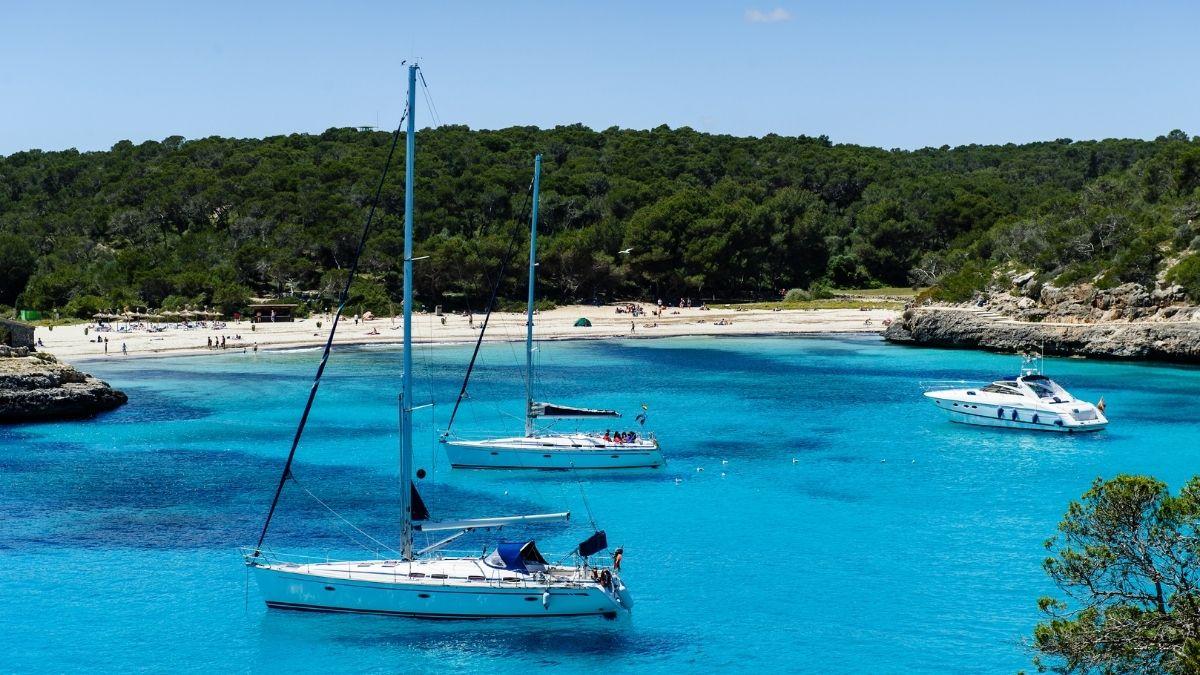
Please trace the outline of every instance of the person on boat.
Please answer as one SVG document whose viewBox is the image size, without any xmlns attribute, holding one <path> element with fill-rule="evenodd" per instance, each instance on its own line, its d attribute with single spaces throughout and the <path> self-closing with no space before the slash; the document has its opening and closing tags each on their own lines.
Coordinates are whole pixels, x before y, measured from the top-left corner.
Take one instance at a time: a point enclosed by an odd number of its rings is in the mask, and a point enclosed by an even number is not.
<svg viewBox="0 0 1200 675">
<path fill-rule="evenodd" d="M 606 429 L 603 438 L 606 442 L 611 442 L 612 440 L 610 432 L 611 431 Z"/>
<path fill-rule="evenodd" d="M 618 547 L 614 553 L 613 560 L 613 569 L 618 572 L 620 571 L 623 558 L 623 549 Z"/>
</svg>

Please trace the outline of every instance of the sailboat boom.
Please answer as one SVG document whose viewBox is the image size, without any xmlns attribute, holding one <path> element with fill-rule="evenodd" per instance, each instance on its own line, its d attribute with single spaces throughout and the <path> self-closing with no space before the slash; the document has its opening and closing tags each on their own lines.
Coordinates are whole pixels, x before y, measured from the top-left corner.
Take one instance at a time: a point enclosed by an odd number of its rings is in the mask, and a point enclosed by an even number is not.
<svg viewBox="0 0 1200 675">
<path fill-rule="evenodd" d="M 497 528 L 519 523 L 523 524 L 534 523 L 556 522 L 568 520 L 571 512 L 562 512 L 560 513 L 538 514 L 472 519 L 434 523 L 420 523 L 413 525 L 416 530 L 424 532 L 432 532 L 452 530 L 460 530 L 469 531 L 479 529 Z"/>
</svg>

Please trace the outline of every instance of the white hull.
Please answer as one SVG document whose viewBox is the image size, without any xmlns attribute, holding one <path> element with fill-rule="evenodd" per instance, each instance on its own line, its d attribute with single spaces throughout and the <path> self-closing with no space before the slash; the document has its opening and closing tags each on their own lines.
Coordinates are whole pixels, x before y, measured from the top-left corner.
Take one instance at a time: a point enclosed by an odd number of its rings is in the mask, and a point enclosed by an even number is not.
<svg viewBox="0 0 1200 675">
<path fill-rule="evenodd" d="M 968 403 L 948 398 L 940 398 L 930 394 L 926 394 L 955 423 L 1002 428 L 1067 433 L 1093 432 L 1104 429 L 1109 421 L 1100 413 L 1094 419 L 1078 420 L 1071 413 L 1041 409 L 1037 410 L 1010 405 L 1004 406 L 973 401 Z"/>
<path fill-rule="evenodd" d="M 562 436 L 515 437 L 480 441 L 447 441 L 445 445 L 450 464 L 456 468 L 495 469 L 523 469 L 544 470 L 660 468 L 666 463 L 656 442 L 644 440 L 622 444 L 606 442 L 603 438 L 581 434 Z"/>
<path fill-rule="evenodd" d="M 572 574 L 565 577 L 552 574 L 553 579 L 489 568 L 477 558 L 467 559 L 441 559 L 408 563 L 392 561 L 369 561 L 296 565 L 277 563 L 252 565 L 261 594 L 269 608 L 323 612 L 352 613 L 439 619 L 473 619 L 594 616 L 612 618 L 631 609 L 632 601 L 618 576 L 610 588 L 583 578 L 579 573 L 580 568 L 554 568 Z M 433 570 L 448 571 L 447 578 L 430 579 Z M 454 569 L 464 570 L 475 574 L 457 576 Z"/>
</svg>

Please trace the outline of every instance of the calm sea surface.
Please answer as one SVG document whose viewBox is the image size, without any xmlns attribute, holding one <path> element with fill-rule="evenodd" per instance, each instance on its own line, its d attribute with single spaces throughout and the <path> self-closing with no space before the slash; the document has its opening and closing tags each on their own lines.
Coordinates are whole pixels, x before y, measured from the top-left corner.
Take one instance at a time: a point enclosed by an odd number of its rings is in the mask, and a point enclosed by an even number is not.
<svg viewBox="0 0 1200 675">
<path fill-rule="evenodd" d="M 950 424 L 921 395 L 923 381 L 1011 376 L 1020 364 L 1015 356 L 892 347 L 875 338 L 680 339 L 544 344 L 539 353 L 539 397 L 570 404 L 620 407 L 632 415 L 644 401 L 670 463 L 664 471 L 580 475 L 451 471 L 434 439 L 450 410 L 469 351 L 464 347 L 419 349 L 417 401 L 438 404 L 417 414 L 417 464 L 431 473 L 421 487 L 435 519 L 572 510 L 572 523 L 505 532 L 509 540 L 529 534 L 545 552 L 568 551 L 591 532 L 588 512 L 627 553 L 624 576 L 637 602 L 630 621 L 438 622 L 266 611 L 236 549 L 256 539 L 319 356 L 315 351 L 86 363 L 87 368 L 130 394 L 130 405 L 92 421 L 0 428 L 0 670 L 431 671 L 521 672 L 553 668 L 564 671 L 799 670 L 826 672 L 1011 672 L 1031 665 L 1023 644 L 1037 620 L 1036 598 L 1053 590 L 1041 571 L 1042 545 L 1067 506 L 1095 478 L 1125 472 L 1152 473 L 1176 487 L 1199 470 L 1200 369 L 1048 359 L 1046 371 L 1082 398 L 1106 397 L 1112 427 L 1096 435 L 1072 436 L 971 428 Z M 300 451 L 297 474 L 303 485 L 371 534 L 392 544 L 396 536 L 396 396 L 400 355 L 397 350 L 363 349 L 335 353 Z M 465 434 L 518 430 L 522 400 L 518 345 L 487 346 L 456 429 Z M 274 548 L 364 557 L 339 524 L 301 491 L 289 485 L 269 541 Z M 486 534 L 463 545 L 482 551 Z"/>
</svg>

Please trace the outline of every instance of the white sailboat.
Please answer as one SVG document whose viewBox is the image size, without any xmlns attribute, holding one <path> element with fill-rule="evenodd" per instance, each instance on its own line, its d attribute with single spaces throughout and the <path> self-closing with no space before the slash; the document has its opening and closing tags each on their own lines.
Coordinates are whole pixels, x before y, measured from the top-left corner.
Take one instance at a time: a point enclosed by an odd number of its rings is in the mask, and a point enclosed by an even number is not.
<svg viewBox="0 0 1200 675">
<path fill-rule="evenodd" d="M 541 159 L 540 154 L 535 157 L 531 216 L 527 313 L 525 386 L 526 390 L 525 421 L 525 434 L 521 436 L 471 440 L 443 436 L 449 461 L 454 468 L 489 469 L 526 469 L 547 470 L 658 468 L 666 464 L 654 434 L 644 435 L 635 432 L 599 433 L 560 433 L 537 429 L 537 421 L 544 420 L 619 418 L 616 410 L 582 408 L 535 401 L 533 397 L 533 354 L 534 308 L 537 259 L 537 230 Z M 645 421 L 644 413 L 638 416 L 639 421 Z"/>
<path fill-rule="evenodd" d="M 284 484 L 292 477 L 291 464 L 332 344 L 332 331 L 278 487 L 257 545 L 243 553 L 245 562 L 253 572 L 266 605 L 271 608 L 329 612 L 460 619 L 526 617 L 602 616 L 611 618 L 630 611 L 633 601 L 619 575 L 619 560 L 611 567 L 589 565 L 589 558 L 608 548 L 604 531 L 595 532 L 573 551 L 574 566 L 548 563 L 533 541 L 501 542 L 488 555 L 452 556 L 442 553 L 447 546 L 468 533 L 520 524 L 568 520 L 569 512 L 427 523 L 428 512 L 412 482 L 412 370 L 411 343 L 413 192 L 415 137 L 414 111 L 417 65 L 409 66 L 406 154 L 403 360 L 404 364 L 400 421 L 400 453 L 401 499 L 400 546 L 395 559 L 332 561 L 277 554 L 264 550 L 263 543 Z M 414 532 L 449 534 L 419 550 L 414 550 Z"/>
</svg>

